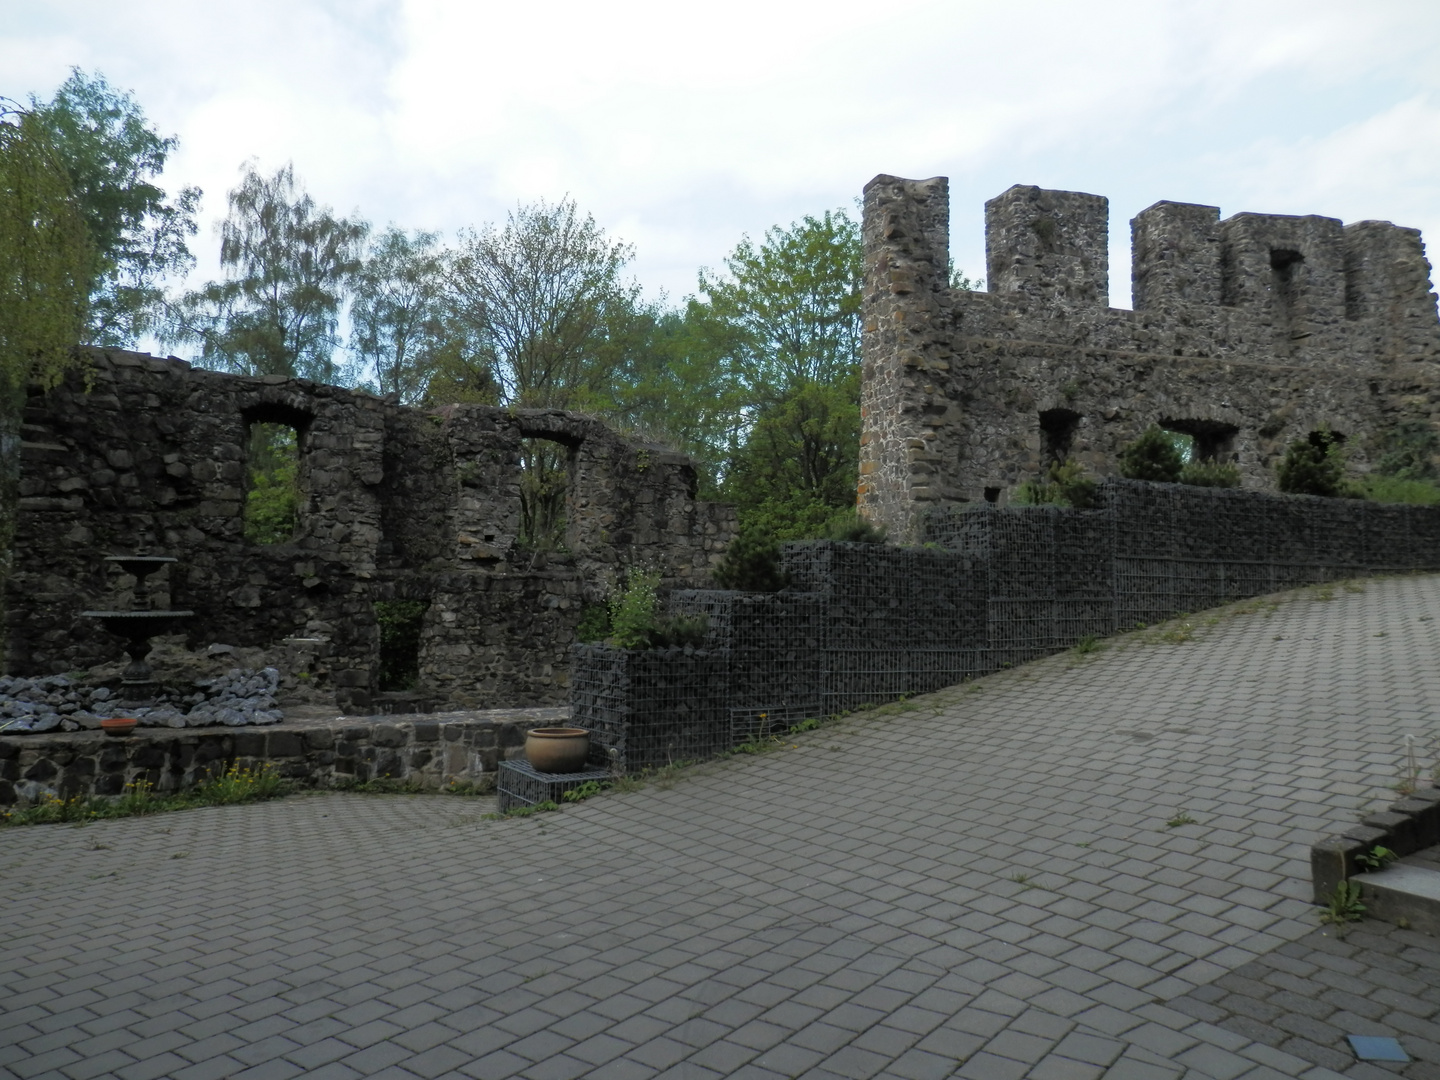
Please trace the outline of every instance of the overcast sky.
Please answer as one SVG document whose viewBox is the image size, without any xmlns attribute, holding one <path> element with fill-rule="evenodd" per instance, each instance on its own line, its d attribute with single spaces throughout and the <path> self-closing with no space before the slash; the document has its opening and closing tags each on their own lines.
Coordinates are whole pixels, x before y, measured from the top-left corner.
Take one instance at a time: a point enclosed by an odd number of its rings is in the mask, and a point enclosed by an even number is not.
<svg viewBox="0 0 1440 1080">
<path fill-rule="evenodd" d="M 650 296 L 693 293 L 698 266 L 717 268 L 741 236 L 852 202 L 873 174 L 951 177 L 953 254 L 961 269 L 983 274 L 983 202 L 1016 182 L 1097 193 L 1110 197 L 1112 304 L 1129 307 L 1128 218 L 1158 199 L 1218 204 L 1226 216 L 1241 210 L 1394 220 L 1440 238 L 1440 4 L 1433 0 L 949 0 L 736 1 L 719 4 L 394 0 L 250 0 L 244 5 L 158 0 L 0 0 L 0 95 L 48 98 L 74 65 L 132 91 L 160 133 L 181 139 L 163 183 L 202 186 L 201 274 L 217 273 L 215 224 L 247 158 L 269 172 L 289 160 L 316 200 L 377 223 L 444 231 L 501 219 L 516 202 L 570 195 L 610 233 L 637 246 L 632 271 Z"/>
</svg>

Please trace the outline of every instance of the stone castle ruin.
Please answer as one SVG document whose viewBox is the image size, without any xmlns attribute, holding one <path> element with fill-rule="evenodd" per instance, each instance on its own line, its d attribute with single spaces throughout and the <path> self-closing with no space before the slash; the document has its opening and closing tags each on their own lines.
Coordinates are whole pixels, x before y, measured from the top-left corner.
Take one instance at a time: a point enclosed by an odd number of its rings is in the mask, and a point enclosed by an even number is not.
<svg viewBox="0 0 1440 1080">
<path fill-rule="evenodd" d="M 184 630 L 191 644 L 268 649 L 279 666 L 335 693 L 342 711 L 374 711 L 379 705 L 377 601 L 404 599 L 427 603 L 419 629 L 419 684 L 431 706 L 482 707 L 560 703 L 567 697 L 568 653 L 583 611 L 620 567 L 653 566 L 675 587 L 702 584 L 735 530 L 733 510 L 695 499 L 696 471 L 685 456 L 620 436 L 592 418 L 568 412 L 457 405 L 427 411 L 341 388 L 278 376 L 250 378 L 197 369 L 178 359 L 89 349 L 81 366 L 56 390 L 32 394 L 24 416 L 19 513 L 6 599 L 6 667 L 9 674 L 38 675 L 92 668 L 118 657 L 122 643 L 79 612 L 95 607 L 129 606 L 128 582 L 102 560 L 141 549 L 179 559 L 157 577 L 161 604 L 196 612 Z M 244 534 L 248 433 L 257 422 L 287 425 L 298 435 L 299 514 L 293 538 L 269 545 L 247 541 Z M 520 462 L 525 439 L 558 443 L 568 464 L 564 542 L 559 551 L 537 552 L 521 543 Z"/>
<path fill-rule="evenodd" d="M 1199 458 L 1234 463 L 1248 489 L 1274 490 L 1275 463 L 1294 439 L 1325 428 L 1343 440 L 1354 468 L 1371 468 L 1385 434 L 1403 424 L 1440 426 L 1440 323 L 1420 233 L 1385 222 L 1241 213 L 1221 221 L 1217 207 L 1159 201 L 1132 220 L 1134 311 L 1108 307 L 1107 199 L 1087 194 L 1016 185 L 986 204 L 987 293 L 950 289 L 948 181 L 942 177 L 918 181 L 880 175 L 866 185 L 864 199 L 865 274 L 860 508 L 897 538 L 914 538 L 924 511 L 969 502 L 1003 502 L 1008 489 L 1068 456 L 1099 477 L 1114 472 L 1120 449 L 1153 423 L 1192 436 Z"/>
</svg>

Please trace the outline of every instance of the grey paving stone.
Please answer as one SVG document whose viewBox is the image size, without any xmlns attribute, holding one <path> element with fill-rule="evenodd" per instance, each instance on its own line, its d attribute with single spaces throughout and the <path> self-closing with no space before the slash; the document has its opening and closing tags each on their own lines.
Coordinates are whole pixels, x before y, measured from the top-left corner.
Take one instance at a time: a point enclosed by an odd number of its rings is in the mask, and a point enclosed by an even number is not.
<svg viewBox="0 0 1440 1080">
<path fill-rule="evenodd" d="M 1060 656 L 924 699 L 882 723 L 862 715 L 793 741 L 799 749 L 719 763 L 683 777 L 675 786 L 592 800 L 541 828 L 534 821 L 451 825 L 457 801 L 329 796 L 152 818 L 6 832 L 7 854 L 31 884 L 11 899 L 38 914 L 0 960 L 0 1068 L 38 1076 L 61 1058 L 94 1070 L 114 1051 L 139 1056 L 115 1075 L 221 1077 L 273 1062 L 344 1076 L 564 1077 L 583 1065 L 597 1077 L 717 1076 L 700 1057 L 756 1052 L 731 1075 L 846 1076 L 884 1060 L 878 1074 L 920 1078 L 1008 1059 L 1056 1080 L 1102 1066 L 1070 1047 L 1128 1048 L 1104 1066 L 1117 1076 L 1320 1075 L 1323 1025 L 1376 1024 L 1415 1042 L 1419 1070 L 1440 1069 L 1434 940 L 1369 923 L 1340 943 L 1317 931 L 1307 902 L 1307 844 L 1390 794 L 1404 733 L 1424 730 L 1440 692 L 1438 624 L 1440 577 L 1373 581 L 1324 605 L 1297 597 L 1264 614 L 1225 616 L 1183 646 L 1116 643 L 1083 665 Z M 104 901 L 114 879 L 89 879 L 98 858 L 137 881 L 173 876 L 166 897 L 137 900 L 122 934 L 80 916 Z M 1167 830 L 1162 825 L 1181 804 L 1202 824 Z M 1010 877 L 1023 870 L 1043 887 L 1024 891 Z M 101 855 L 85 847 L 94 835 L 113 845 Z M 194 853 L 182 868 L 168 861 L 175 849 Z M 1350 1080 L 1379 1074 L 1351 1063 Z"/>
</svg>

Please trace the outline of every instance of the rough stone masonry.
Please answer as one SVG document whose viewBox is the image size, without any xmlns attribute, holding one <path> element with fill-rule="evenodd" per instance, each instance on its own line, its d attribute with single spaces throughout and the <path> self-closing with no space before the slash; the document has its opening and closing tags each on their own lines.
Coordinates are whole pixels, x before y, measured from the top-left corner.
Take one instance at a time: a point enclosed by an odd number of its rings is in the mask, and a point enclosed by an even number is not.
<svg viewBox="0 0 1440 1080">
<path fill-rule="evenodd" d="M 184 630 L 193 649 L 215 642 L 270 652 L 281 669 L 334 689 L 341 710 L 366 712 L 379 688 L 376 601 L 411 598 L 428 602 L 420 632 L 420 690 L 431 705 L 460 708 L 552 704 L 566 699 L 569 648 L 582 612 L 620 567 L 658 568 L 672 586 L 703 582 L 736 528 L 732 508 L 696 500 L 694 465 L 683 456 L 621 436 L 592 418 L 569 412 L 456 405 L 427 411 L 337 387 L 278 376 L 248 378 L 193 368 L 183 361 L 120 351 L 83 350 L 83 362 L 64 384 L 48 392 L 33 391 L 24 418 L 18 524 L 6 594 L 6 670 L 13 675 L 46 675 L 94 667 L 120 657 L 122 642 L 78 614 L 88 608 L 129 609 L 134 582 L 104 563 L 104 556 L 145 550 L 179 559 L 149 581 L 157 606 L 195 610 Z M 289 424 L 298 435 L 300 507 L 294 537 L 265 546 L 244 539 L 248 433 L 255 423 Z M 519 542 L 521 440 L 547 439 L 563 447 L 568 466 L 565 542 L 560 552 L 536 553 Z"/>
<path fill-rule="evenodd" d="M 881 174 L 866 185 L 864 199 L 865 272 L 860 507 L 897 537 L 912 537 L 919 514 L 928 508 L 982 500 L 1002 502 L 1008 489 L 1068 455 L 1101 477 L 1114 471 L 1119 450 L 1152 423 L 1193 436 L 1201 458 L 1237 464 L 1246 488 L 1274 490 L 1274 465 L 1290 441 L 1325 427 L 1342 437 L 1356 469 L 1369 469 L 1386 433 L 1405 423 L 1440 428 L 1440 323 L 1420 233 L 1385 222 L 1241 213 L 1221 221 L 1217 207 L 1160 201 L 1133 218 L 1133 311 L 1108 307 L 1108 201 L 1102 196 L 1016 185 L 986 204 L 987 293 L 950 289 L 948 180 L 942 177 L 916 181 Z"/>
</svg>

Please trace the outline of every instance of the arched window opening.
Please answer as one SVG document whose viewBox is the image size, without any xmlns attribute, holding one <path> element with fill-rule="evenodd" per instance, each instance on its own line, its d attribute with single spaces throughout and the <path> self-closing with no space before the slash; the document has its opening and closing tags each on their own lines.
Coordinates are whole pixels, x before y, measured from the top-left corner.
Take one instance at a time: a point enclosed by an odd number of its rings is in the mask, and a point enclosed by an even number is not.
<svg viewBox="0 0 1440 1080">
<path fill-rule="evenodd" d="M 246 451 L 246 479 L 243 518 L 245 539 L 253 544 L 268 545 L 290 542 L 297 533 L 300 508 L 300 461 L 302 429 L 293 423 L 252 420 L 248 425 Z"/>
<path fill-rule="evenodd" d="M 520 454 L 520 485 L 521 522 L 518 542 L 521 547 L 534 551 L 560 551 L 566 548 L 567 507 L 573 448 L 559 441 L 543 437 L 522 437 Z"/>
<path fill-rule="evenodd" d="M 1208 463 L 1225 464 L 1235 462 L 1238 458 L 1233 444 L 1239 429 L 1233 425 L 1209 419 L 1188 419 L 1162 418 L 1159 425 L 1172 440 L 1185 463 Z"/>
</svg>

